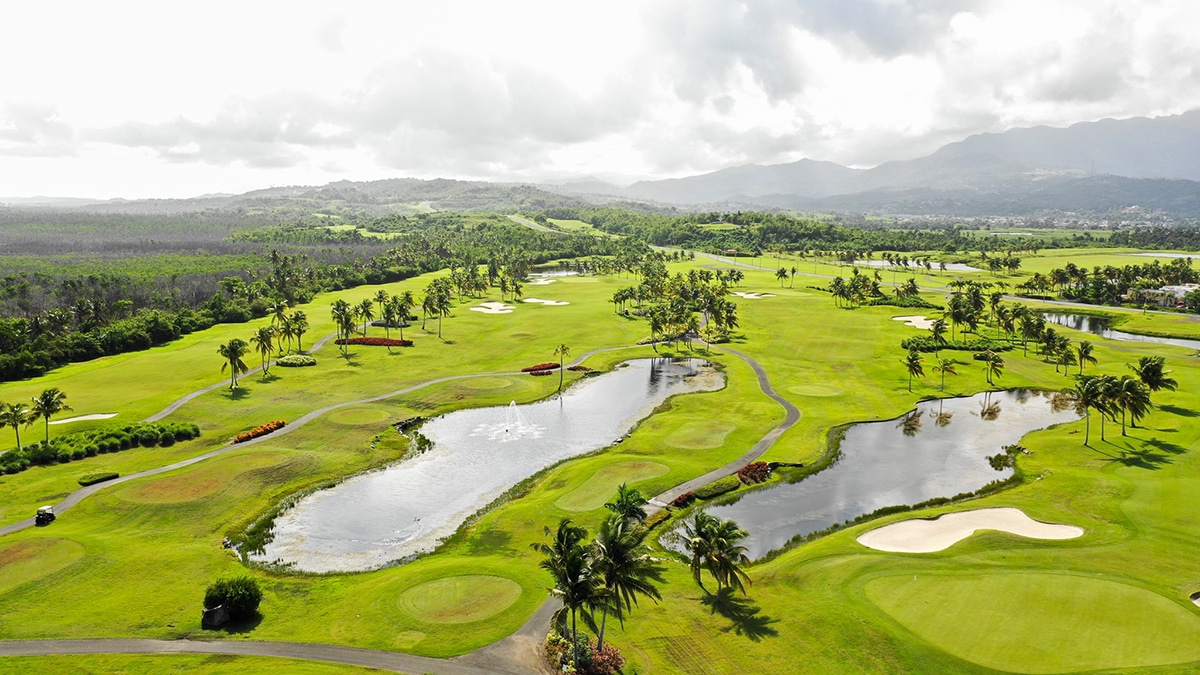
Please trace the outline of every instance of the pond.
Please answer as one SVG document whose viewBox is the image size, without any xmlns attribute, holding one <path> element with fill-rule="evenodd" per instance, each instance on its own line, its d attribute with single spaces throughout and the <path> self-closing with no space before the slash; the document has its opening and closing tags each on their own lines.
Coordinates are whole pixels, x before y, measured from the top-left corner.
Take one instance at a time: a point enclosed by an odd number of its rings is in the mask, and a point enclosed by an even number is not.
<svg viewBox="0 0 1200 675">
<path fill-rule="evenodd" d="M 639 359 L 623 363 L 613 371 L 584 379 L 558 396 L 531 404 L 461 410 L 428 421 L 419 431 L 434 444 L 423 453 L 374 472 L 356 476 L 332 488 L 312 493 L 275 519 L 274 539 L 254 561 L 275 563 L 310 572 L 359 571 L 373 569 L 434 549 L 440 542 L 455 532 L 468 517 L 484 508 L 522 480 L 558 462 L 612 445 L 671 395 L 720 389 L 724 375 L 705 360 Z"/>
<path fill-rule="evenodd" d="M 735 503 L 705 508 L 714 517 L 731 519 L 750 534 L 744 542 L 752 560 L 787 544 L 793 537 L 807 535 L 889 506 L 909 505 L 977 490 L 990 482 L 1010 476 L 1013 470 L 995 471 L 986 458 L 1000 452 L 1003 446 L 1014 444 L 1031 431 L 1080 419 L 1070 401 L 1059 393 L 1017 389 L 920 403 L 911 413 L 894 420 L 850 425 L 840 445 L 841 457 L 835 464 L 798 482 L 748 492 Z M 670 548 L 682 550 L 673 533 L 665 534 L 662 542 Z"/>
<path fill-rule="evenodd" d="M 1090 333 L 1106 338 L 1121 341 L 1164 344 L 1200 350 L 1200 340 L 1156 337 L 1127 333 L 1109 328 L 1109 323 L 1105 318 L 1065 313 L 1041 313 L 1047 322 Z"/>
</svg>

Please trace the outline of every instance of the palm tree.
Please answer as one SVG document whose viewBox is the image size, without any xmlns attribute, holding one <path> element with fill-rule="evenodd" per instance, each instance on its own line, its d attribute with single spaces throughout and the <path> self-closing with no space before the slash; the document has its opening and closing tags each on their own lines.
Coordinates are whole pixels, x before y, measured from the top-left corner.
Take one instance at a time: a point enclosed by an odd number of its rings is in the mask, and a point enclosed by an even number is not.
<svg viewBox="0 0 1200 675">
<path fill-rule="evenodd" d="M 957 361 L 950 359 L 945 359 L 937 358 L 938 364 L 934 366 L 933 371 L 941 373 L 941 382 L 940 391 L 944 391 L 945 379 L 945 374 L 957 375 L 956 365 L 958 365 Z"/>
<path fill-rule="evenodd" d="M 20 452 L 21 448 L 19 433 L 20 426 L 28 426 L 33 420 L 31 412 L 26 404 L 22 403 L 16 403 L 14 404 L 0 404 L 0 426 L 7 426 L 13 428 L 16 438 L 16 443 L 17 451 Z"/>
<path fill-rule="evenodd" d="M 1144 416 L 1152 406 L 1149 388 L 1138 379 L 1123 374 L 1113 385 L 1110 392 L 1110 399 L 1114 408 L 1121 410 L 1122 436 L 1126 436 L 1126 414 L 1128 413 L 1132 423 L 1135 427 L 1138 419 Z"/>
<path fill-rule="evenodd" d="M 1179 383 L 1174 379 L 1166 376 L 1172 371 L 1164 370 L 1165 357 L 1159 356 L 1146 356 L 1140 358 L 1136 366 L 1129 364 L 1128 366 L 1153 393 L 1163 389 L 1174 391 Z"/>
<path fill-rule="evenodd" d="M 691 523 L 685 523 L 685 549 L 691 554 L 690 565 L 694 580 L 704 590 L 701 578 L 701 569 L 707 569 L 717 582 L 719 591 L 724 586 L 740 590 L 745 594 L 745 583 L 749 583 L 749 576 L 741 569 L 741 565 L 749 562 L 745 547 L 737 544 L 749 534 L 741 529 L 732 520 L 720 520 L 702 511 L 697 511 Z"/>
<path fill-rule="evenodd" d="M 644 522 L 647 516 L 644 507 L 649 501 L 635 488 L 629 488 L 625 482 L 618 487 L 616 498 L 611 502 L 605 503 L 604 507 L 626 519 L 640 523 Z"/>
<path fill-rule="evenodd" d="M 287 350 L 290 354 L 292 339 L 296 336 L 293 316 L 287 316 L 280 324 L 277 335 L 281 338 L 281 345 L 283 340 L 286 340 Z"/>
<path fill-rule="evenodd" d="M 339 298 L 331 306 L 331 317 L 335 323 L 337 339 L 342 340 L 341 348 L 344 356 L 348 358 L 348 346 L 347 342 L 351 335 L 354 323 L 353 310 L 347 301 Z"/>
<path fill-rule="evenodd" d="M 40 419 L 45 420 L 45 443 L 49 444 L 49 433 L 48 426 L 52 417 L 60 412 L 73 410 L 70 406 L 65 404 L 66 394 L 55 387 L 44 391 L 38 396 L 32 398 L 33 403 L 30 422 Z"/>
<path fill-rule="evenodd" d="M 1069 367 L 1076 363 L 1076 353 L 1068 348 L 1065 348 L 1058 351 L 1057 359 L 1055 359 L 1056 373 L 1059 366 L 1062 366 L 1064 375 L 1069 375 Z"/>
<path fill-rule="evenodd" d="M 301 310 L 297 310 L 292 313 L 290 322 L 292 327 L 293 333 L 297 342 L 296 351 L 302 351 L 301 339 L 303 334 L 308 331 L 309 327 L 306 315 Z"/>
<path fill-rule="evenodd" d="M 912 377 L 917 376 L 924 377 L 923 360 L 919 352 L 914 349 L 910 349 L 906 358 L 901 361 L 906 367 L 908 374 L 908 390 L 912 392 Z"/>
<path fill-rule="evenodd" d="M 782 289 L 784 283 L 788 277 L 788 272 L 786 268 L 780 267 L 775 273 L 776 280 L 779 280 Z"/>
<path fill-rule="evenodd" d="M 593 571 L 602 578 L 608 601 L 602 605 L 602 618 L 597 636 L 597 651 L 602 650 L 607 617 L 610 609 L 623 625 L 623 615 L 636 604 L 639 594 L 657 600 L 662 597 L 652 581 L 662 581 L 662 569 L 655 564 L 647 547 L 643 546 L 646 529 L 631 527 L 628 520 L 615 512 L 603 521 L 593 543 L 591 555 Z"/>
<path fill-rule="evenodd" d="M 940 355 L 940 348 L 946 344 L 945 334 L 947 330 L 947 322 L 941 318 L 936 318 L 931 324 L 929 329 L 933 339 L 935 347 L 935 356 Z"/>
<path fill-rule="evenodd" d="M 573 661 L 578 662 L 579 644 L 577 630 L 577 617 L 582 617 L 589 628 L 595 630 L 595 622 L 589 608 L 599 603 L 601 577 L 594 574 L 590 564 L 588 552 L 582 541 L 588 536 L 585 528 L 573 525 L 571 519 L 562 519 L 550 544 L 538 542 L 531 544 L 531 548 L 545 556 L 539 566 L 551 573 L 554 580 L 554 587 L 550 589 L 551 593 L 562 601 L 563 607 L 554 614 L 553 623 L 562 634 L 570 633 L 573 646 Z M 570 618 L 570 630 L 566 630 L 566 621 L 568 614 Z M 544 534 L 549 535 L 551 530 L 547 527 Z"/>
<path fill-rule="evenodd" d="M 382 316 L 385 304 L 387 304 L 390 299 L 390 297 L 386 290 L 380 288 L 373 297 L 374 302 L 377 304 L 379 315 Z"/>
<path fill-rule="evenodd" d="M 570 349 L 568 345 L 564 344 L 560 344 L 555 348 L 554 353 L 559 359 L 560 380 L 558 390 L 561 393 L 563 382 L 563 370 L 564 360 L 570 353 Z"/>
<path fill-rule="evenodd" d="M 1082 376 L 1085 362 L 1090 363 L 1094 365 L 1098 363 L 1097 357 L 1093 356 L 1094 345 L 1088 341 L 1080 341 L 1077 346 L 1076 359 L 1080 368 L 1079 373 Z"/>
<path fill-rule="evenodd" d="M 984 352 L 984 358 L 983 358 L 985 374 L 989 385 L 993 384 L 993 377 L 998 378 L 1003 374 L 1004 362 L 1001 356 L 989 349 Z"/>
<path fill-rule="evenodd" d="M 355 313 L 363 322 L 363 327 L 362 332 L 364 337 L 366 336 L 369 323 L 375 318 L 372 301 L 369 299 L 364 299 L 355 309 Z"/>
<path fill-rule="evenodd" d="M 397 317 L 400 327 L 400 339 L 403 340 L 403 329 L 407 324 L 411 311 L 416 305 L 412 291 L 405 291 L 393 298 L 397 305 Z"/>
<path fill-rule="evenodd" d="M 237 378 L 239 374 L 245 374 L 249 369 L 242 359 L 248 353 L 248 344 L 239 338 L 233 338 L 226 344 L 220 346 L 217 351 L 225 360 L 222 366 L 222 373 L 228 368 L 231 373 L 231 390 L 237 388 Z"/>
<path fill-rule="evenodd" d="M 1077 408 L 1085 414 L 1085 447 L 1090 441 L 1090 409 L 1096 409 L 1103 414 L 1106 409 L 1106 399 L 1101 378 L 1097 376 L 1083 375 L 1078 377 L 1074 389 L 1070 392 L 1075 400 Z"/>
<path fill-rule="evenodd" d="M 275 328 L 270 326 L 265 326 L 259 328 L 249 341 L 256 349 L 260 355 L 264 381 L 268 374 L 269 366 L 268 360 L 274 348 L 274 343 L 277 332 Z"/>
</svg>

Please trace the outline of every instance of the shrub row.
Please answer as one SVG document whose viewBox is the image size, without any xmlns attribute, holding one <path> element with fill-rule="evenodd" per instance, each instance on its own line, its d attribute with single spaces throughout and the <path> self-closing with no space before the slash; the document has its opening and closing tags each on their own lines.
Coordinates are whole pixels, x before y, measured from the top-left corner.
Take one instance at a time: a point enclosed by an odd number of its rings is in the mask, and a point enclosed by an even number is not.
<svg viewBox="0 0 1200 675">
<path fill-rule="evenodd" d="M 531 372 L 553 370 L 557 369 L 561 366 L 556 362 L 546 362 L 520 369 L 523 372 Z"/>
<path fill-rule="evenodd" d="M 748 464 L 738 471 L 736 475 L 739 480 L 747 484 L 757 484 L 765 481 L 770 477 L 771 469 L 769 463 L 758 461 Z"/>
<path fill-rule="evenodd" d="M 923 352 L 935 352 L 939 350 L 955 350 L 981 352 L 989 349 L 994 352 L 1008 351 L 1012 349 L 1012 345 L 1008 342 L 985 338 L 948 341 L 940 345 L 930 336 L 914 336 L 901 341 L 900 345 L 902 349 Z"/>
<path fill-rule="evenodd" d="M 590 372 L 594 370 L 589 367 L 582 365 L 574 365 L 566 368 L 566 370 L 576 372 Z"/>
<path fill-rule="evenodd" d="M 527 371 L 530 375 L 535 376 L 549 376 L 553 374 L 553 371 L 549 370 L 536 370 L 532 371 Z"/>
<path fill-rule="evenodd" d="M 257 427 L 248 432 L 241 433 L 234 439 L 234 443 L 241 443 L 263 435 L 271 433 L 279 429 L 284 427 L 286 423 L 282 420 L 276 420 Z"/>
<path fill-rule="evenodd" d="M 119 425 L 66 434 L 47 443 L 41 442 L 5 452 L 0 458 L 0 470 L 11 475 L 33 466 L 68 462 L 136 447 L 168 447 L 180 441 L 190 440 L 200 435 L 200 428 L 194 424 L 178 423 L 167 424 L 149 423 Z"/>
<path fill-rule="evenodd" d="M 671 512 L 667 508 L 663 508 L 647 517 L 643 525 L 649 530 L 654 528 L 671 517 Z"/>
<path fill-rule="evenodd" d="M 317 362 L 316 358 L 308 355 L 295 354 L 278 358 L 274 364 L 283 367 L 298 367 L 315 366 Z"/>
<path fill-rule="evenodd" d="M 83 486 L 87 486 L 117 478 L 120 474 L 116 472 L 102 472 L 83 475 L 78 481 L 79 485 Z"/>
<path fill-rule="evenodd" d="M 740 487 L 742 481 L 737 475 L 725 477 L 697 489 L 694 493 L 697 498 L 706 500 L 731 491 Z"/>
<path fill-rule="evenodd" d="M 864 304 L 871 306 L 893 306 L 907 308 L 914 308 L 938 310 L 942 310 L 943 306 L 929 302 L 918 296 L 885 296 L 871 299 Z"/>
<path fill-rule="evenodd" d="M 340 345 L 359 345 L 374 346 L 397 347 L 408 347 L 413 345 L 413 341 L 406 339 L 398 339 L 375 337 L 355 337 L 347 339 L 339 339 L 335 340 L 335 344 Z"/>
</svg>

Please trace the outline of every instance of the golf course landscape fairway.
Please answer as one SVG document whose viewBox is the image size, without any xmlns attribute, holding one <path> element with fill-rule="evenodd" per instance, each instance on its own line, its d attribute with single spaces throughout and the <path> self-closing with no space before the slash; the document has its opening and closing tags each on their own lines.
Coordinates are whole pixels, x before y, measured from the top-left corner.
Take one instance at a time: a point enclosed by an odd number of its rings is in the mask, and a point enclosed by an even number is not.
<svg viewBox="0 0 1200 675">
<path fill-rule="evenodd" d="M 785 408 L 765 394 L 753 367 L 730 350 L 754 360 L 773 390 L 800 409 L 800 417 L 760 459 L 805 466 L 780 469 L 771 481 L 798 480 L 837 448 L 838 429 L 853 423 L 897 419 L 925 398 L 969 396 L 990 389 L 1071 389 L 1079 367 L 1065 375 L 1033 348 L 1004 351 L 1004 370 L 990 386 L 980 365 L 963 352 L 942 389 L 933 354 L 924 355 L 925 376 L 908 379 L 899 342 L 927 332 L 891 318 L 936 311 L 880 306 L 839 307 L 827 293 L 812 289 L 847 271 L 835 264 L 782 256 L 800 269 L 791 288 L 768 269 L 742 268 L 747 278 L 734 290 L 770 292 L 770 299 L 737 301 L 739 326 L 729 344 L 638 345 L 650 335 L 646 320 L 614 313 L 613 293 L 636 282 L 617 276 L 558 276 L 543 294 L 567 305 L 514 302 L 511 314 L 472 313 L 470 306 L 503 300 L 498 293 L 454 301 L 451 315 L 422 329 L 420 319 L 404 329 L 411 348 L 315 345 L 335 330 L 328 309 L 335 299 L 359 303 L 380 291 L 418 293 L 441 273 L 321 295 L 303 308 L 312 325 L 304 341 L 318 365 L 247 374 L 231 392 L 216 347 L 269 324 L 266 318 L 194 333 L 162 347 L 62 367 L 38 379 L 0 384 L 0 401 L 24 401 L 50 387 L 60 387 L 77 412 L 120 411 L 119 418 L 50 426 L 50 436 L 144 419 L 201 389 L 161 420 L 199 424 L 202 436 L 167 448 L 136 448 L 0 476 L 0 526 L 15 523 L 77 490 L 81 476 L 109 470 L 128 476 L 221 449 L 223 453 L 190 466 L 101 488 L 47 526 L 0 536 L 0 639 L 98 638 L 287 641 L 355 647 L 443 658 L 466 655 L 516 633 L 547 601 L 553 581 L 533 548 L 565 517 L 595 534 L 621 482 L 652 497 L 739 459 L 785 419 Z M 1142 356 L 1161 355 L 1179 387 L 1153 393 L 1154 408 L 1133 427 L 1098 415 L 1027 434 L 1013 483 L 983 496 L 853 523 L 748 564 L 746 595 L 718 589 L 706 571 L 698 587 L 685 560 L 655 543 L 669 521 L 648 538 L 663 566 L 662 600 L 643 599 L 617 622 L 610 615 L 605 639 L 623 651 L 629 674 L 820 673 L 1186 673 L 1200 671 L 1200 610 L 1187 597 L 1200 587 L 1200 529 L 1195 516 L 1200 483 L 1200 360 L 1191 349 L 1105 339 L 1063 328 L 1072 345 L 1088 339 L 1097 360 L 1085 372 L 1121 376 Z M 406 458 L 412 440 L 391 425 L 464 408 L 527 403 L 555 395 L 560 378 L 523 375 L 520 368 L 553 360 L 564 343 L 574 360 L 602 372 L 633 358 L 676 356 L 710 359 L 726 376 L 722 390 L 669 398 L 614 446 L 541 470 L 479 513 L 429 555 L 366 573 L 315 575 L 244 564 L 221 544 L 292 498 Z M 1017 508 L 1037 522 L 1078 526 L 1086 536 L 1060 540 L 1029 539 L 984 529 L 944 550 L 915 554 L 868 550 L 855 538 L 895 522 L 987 508 Z M 0 656 L 0 672 L 364 672 L 359 668 L 261 657 L 178 655 Z M 260 619 L 226 632 L 199 627 L 204 590 L 215 578 L 250 574 L 264 590 Z M 1067 260 L 1059 250 L 1032 256 L 1017 274 L 914 272 L 923 288 L 944 288 L 958 277 L 1015 284 Z M 1123 319 L 1120 329 L 1200 338 L 1198 317 L 1102 309 Z M 275 419 L 288 426 L 249 445 L 229 445 L 233 437 Z M 731 266 L 700 255 L 668 266 L 671 273 Z M 1112 260 L 1126 252 L 1072 250 L 1079 260 Z M 944 305 L 944 292 L 930 290 L 923 299 Z M 36 442 L 44 430 L 22 432 L 22 442 Z M 566 371 L 565 387 L 585 376 Z M 0 445 L 16 440 L 3 428 Z"/>
<path fill-rule="evenodd" d="M 867 596 L 895 619 L 922 638 L 962 658 L 995 669 L 1023 673 L 1056 673 L 1125 668 L 1140 668 L 1185 663 L 1200 659 L 1200 616 L 1176 602 L 1140 588 L 1112 581 L 1064 574 L 997 573 L 963 577 L 934 574 L 882 577 L 866 584 Z"/>
</svg>

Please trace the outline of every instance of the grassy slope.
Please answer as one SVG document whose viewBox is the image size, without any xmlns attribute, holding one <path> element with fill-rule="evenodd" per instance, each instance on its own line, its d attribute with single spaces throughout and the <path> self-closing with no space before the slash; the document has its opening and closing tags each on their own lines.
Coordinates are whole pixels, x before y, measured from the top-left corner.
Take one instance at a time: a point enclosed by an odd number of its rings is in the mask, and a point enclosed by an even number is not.
<svg viewBox="0 0 1200 675">
<path fill-rule="evenodd" d="M 1023 441 L 1036 454 L 1020 459 L 1027 474 L 1046 478 L 955 509 L 992 505 L 1018 506 L 1035 518 L 1082 525 L 1089 533 L 1079 541 L 1042 543 L 994 533 L 979 535 L 938 554 L 908 555 L 871 552 L 852 541 L 856 534 L 903 515 L 835 534 L 750 569 L 755 582 L 748 602 L 714 603 L 693 584 L 683 564 L 671 563 L 663 604 L 643 603 L 612 636 L 641 672 L 795 672 L 798 662 L 806 672 L 992 672 L 962 657 L 1020 670 L 1033 658 L 996 651 L 986 657 L 970 650 L 994 634 L 1012 631 L 1035 643 L 1046 636 L 1036 628 L 1052 608 L 1032 607 L 1020 614 L 983 612 L 940 647 L 924 636 L 940 633 L 941 608 L 895 616 L 880 608 L 888 579 L 970 577 L 979 596 L 1007 592 L 1014 572 L 1100 578 L 1149 592 L 1176 608 L 1174 619 L 1155 612 L 1129 630 L 1136 639 L 1162 620 L 1195 631 L 1196 613 L 1185 596 L 1196 588 L 1199 541 L 1192 517 L 1200 402 L 1200 371 L 1184 350 L 1098 340 L 1099 371 L 1119 373 L 1141 353 L 1167 353 L 1181 391 L 1155 396 L 1164 406 L 1125 439 L 1111 423 L 1104 444 L 1093 421 L 1091 449 L 1081 446 L 1082 422 L 1032 434 Z M 300 639 L 408 650 L 437 656 L 460 653 L 514 630 L 542 600 L 547 582 L 527 544 L 541 539 L 541 528 L 567 516 L 594 528 L 604 510 L 568 511 L 556 505 L 610 465 L 653 460 L 671 470 L 637 484 L 650 494 L 735 457 L 783 416 L 781 409 L 760 394 L 742 361 L 717 355 L 731 377 L 724 391 L 676 398 L 615 449 L 551 469 L 532 485 L 528 495 L 482 517 L 438 553 L 413 564 L 366 574 L 331 577 L 261 576 L 267 585 L 266 620 L 250 634 L 257 639 Z M 222 532 L 301 485 L 383 461 L 402 449 L 391 442 L 367 451 L 378 426 L 338 423 L 330 416 L 277 441 L 236 452 L 266 458 L 254 469 L 229 456 L 224 472 L 205 465 L 182 471 L 176 485 L 208 491 L 211 476 L 229 476 L 200 499 L 162 502 L 163 491 L 135 482 L 85 502 L 52 528 L 6 537 L 3 546 L 51 536 L 77 541 L 88 551 L 80 561 L 0 595 L 0 633 L 13 637 L 109 635 L 175 636 L 198 633 L 198 601 L 207 579 L 241 569 L 218 545 Z M 910 311 L 887 307 L 837 310 L 825 294 L 780 288 L 767 272 L 752 272 L 740 290 L 771 290 L 778 298 L 739 302 L 746 341 L 734 345 L 764 363 L 777 390 L 799 405 L 805 416 L 773 449 L 767 459 L 810 461 L 822 452 L 826 429 L 842 422 L 895 417 L 921 397 L 938 394 L 932 377 L 907 392 L 897 341 L 917 331 L 889 318 Z M 398 357 L 360 347 L 357 366 L 337 363 L 328 347 L 314 376 L 283 370 L 277 383 L 246 383 L 250 395 L 237 402 L 215 393 L 181 409 L 178 419 L 197 420 L 214 437 L 374 387 L 399 387 L 435 373 L 499 370 L 496 356 L 515 367 L 542 360 L 562 340 L 576 351 L 642 336 L 643 325 L 615 318 L 603 300 L 627 280 L 584 278 L 538 290 L 538 296 L 575 301 L 569 308 L 523 307 L 514 315 L 485 316 L 463 310 L 445 324 L 450 346 L 418 333 L 418 347 Z M 400 595 L 421 583 L 464 574 L 489 574 L 514 580 L 524 591 L 510 609 L 477 625 L 423 623 L 401 610 Z M 371 406 L 398 417 L 473 404 L 528 400 L 551 388 L 553 378 L 516 377 L 506 388 L 490 377 L 475 388 L 455 382 Z M 1010 352 L 1000 386 L 1068 386 L 1051 365 Z M 210 382 L 217 367 L 215 343 L 200 336 L 173 358 L 194 365 L 194 381 Z M 947 394 L 968 394 L 984 387 L 982 371 L 972 363 L 947 380 Z M 691 428 L 715 420 L 731 423 L 719 446 L 706 449 Z M 1139 596 L 1130 592 L 1104 606 L 1073 609 L 1119 618 Z M 82 366 L 60 385 L 71 393 L 104 385 Z M 8 478 L 0 505 L 14 502 L 28 473 Z M 1158 652 L 1141 666 L 1200 657 L 1181 647 L 1169 659 Z M 546 327 L 531 311 L 579 311 Z M 649 352 L 644 349 L 595 357 L 594 366 Z M 143 389 L 146 409 L 173 397 Z M 56 618 L 51 609 L 70 601 L 73 616 Z M 1104 636 L 1088 633 L 1078 644 L 1084 651 Z M 1163 667 L 1161 672 L 1187 672 L 1194 664 Z M 149 375 L 174 359 L 139 368 Z M 945 602 L 971 602 L 945 590 Z M 73 469 L 71 480 L 87 463 L 44 470 Z"/>
</svg>

